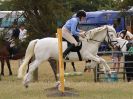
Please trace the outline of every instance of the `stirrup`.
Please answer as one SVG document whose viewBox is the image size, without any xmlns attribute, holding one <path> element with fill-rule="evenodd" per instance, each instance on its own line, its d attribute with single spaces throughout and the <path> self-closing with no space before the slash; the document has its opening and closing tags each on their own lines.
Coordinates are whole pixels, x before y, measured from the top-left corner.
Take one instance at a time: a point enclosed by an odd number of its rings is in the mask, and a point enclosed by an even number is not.
<svg viewBox="0 0 133 99">
<path fill-rule="evenodd" d="M 69 60 L 68 55 L 68 54 L 64 57 L 62 57 L 66 60 Z"/>
</svg>

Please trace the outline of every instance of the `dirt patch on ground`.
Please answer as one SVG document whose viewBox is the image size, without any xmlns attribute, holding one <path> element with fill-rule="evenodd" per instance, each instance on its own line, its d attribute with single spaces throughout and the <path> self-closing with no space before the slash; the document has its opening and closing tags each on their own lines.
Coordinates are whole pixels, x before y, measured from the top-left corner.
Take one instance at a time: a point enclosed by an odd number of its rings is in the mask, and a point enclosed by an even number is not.
<svg viewBox="0 0 133 99">
<path fill-rule="evenodd" d="M 65 87 L 65 92 L 63 93 L 59 91 L 57 87 L 53 87 L 51 88 L 45 89 L 46 95 L 48 97 L 76 97 L 80 95 L 78 93 L 77 90 L 73 89 L 74 88 Z"/>
</svg>

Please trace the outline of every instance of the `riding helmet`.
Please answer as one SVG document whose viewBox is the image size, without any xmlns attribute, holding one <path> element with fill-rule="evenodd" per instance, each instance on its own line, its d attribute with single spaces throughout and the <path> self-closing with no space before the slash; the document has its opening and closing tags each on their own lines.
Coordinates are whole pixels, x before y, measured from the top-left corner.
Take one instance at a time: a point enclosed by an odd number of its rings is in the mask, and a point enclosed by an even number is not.
<svg viewBox="0 0 133 99">
<path fill-rule="evenodd" d="M 86 12 L 83 10 L 79 10 L 76 15 L 76 17 L 82 18 L 80 17 L 86 17 Z"/>
</svg>

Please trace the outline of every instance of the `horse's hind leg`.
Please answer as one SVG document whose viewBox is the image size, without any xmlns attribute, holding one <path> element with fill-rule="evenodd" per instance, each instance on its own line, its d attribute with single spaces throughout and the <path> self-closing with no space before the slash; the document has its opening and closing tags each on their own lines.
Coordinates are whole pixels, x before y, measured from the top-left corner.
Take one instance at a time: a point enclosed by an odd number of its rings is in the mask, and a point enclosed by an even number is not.
<svg viewBox="0 0 133 99">
<path fill-rule="evenodd" d="M 25 87 L 28 87 L 28 83 L 31 81 L 33 76 L 32 77 L 33 71 L 43 62 L 39 60 L 36 60 L 34 61 L 30 64 L 28 73 L 24 76 L 24 82 L 23 83 Z"/>
<path fill-rule="evenodd" d="M 4 59 L 2 57 L 1 62 L 1 75 L 5 76 L 4 75 Z"/>
<path fill-rule="evenodd" d="M 71 62 L 71 63 L 73 67 L 73 71 L 76 72 L 76 69 L 74 65 L 74 62 Z M 66 62 L 64 62 L 64 70 L 66 70 Z"/>
<path fill-rule="evenodd" d="M 12 75 L 12 72 L 10 63 L 9 59 L 6 59 L 6 61 L 9 71 L 9 75 Z"/>
<path fill-rule="evenodd" d="M 54 74 L 56 81 L 58 80 L 57 73 L 57 67 L 56 60 L 52 59 L 50 59 L 48 60 L 54 73 Z"/>
<path fill-rule="evenodd" d="M 75 67 L 74 62 L 70 63 L 72 64 L 74 72 L 76 72 L 76 68 Z"/>
</svg>

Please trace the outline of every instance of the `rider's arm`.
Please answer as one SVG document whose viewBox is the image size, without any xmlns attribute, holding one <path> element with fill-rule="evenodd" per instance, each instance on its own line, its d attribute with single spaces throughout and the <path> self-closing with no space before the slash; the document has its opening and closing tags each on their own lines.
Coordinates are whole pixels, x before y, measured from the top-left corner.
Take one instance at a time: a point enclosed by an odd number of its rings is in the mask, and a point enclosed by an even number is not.
<svg viewBox="0 0 133 99">
<path fill-rule="evenodd" d="M 77 27 L 78 23 L 78 20 L 76 19 L 72 19 L 71 22 L 71 31 L 72 35 L 78 36 L 80 31 L 79 30 Z"/>
</svg>

